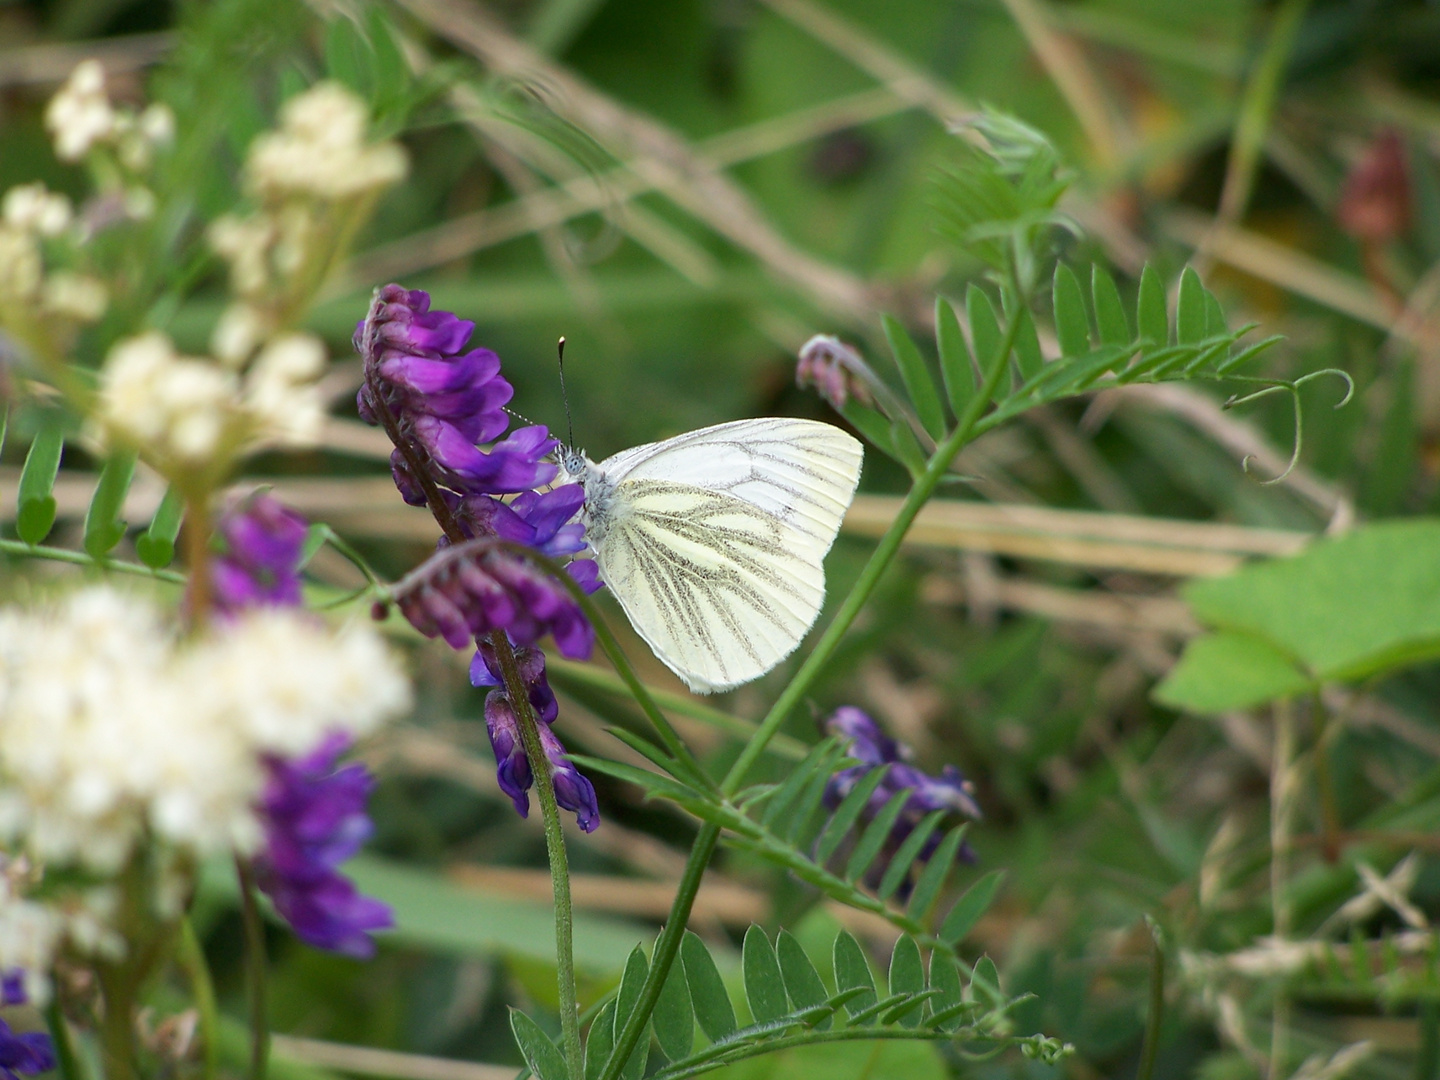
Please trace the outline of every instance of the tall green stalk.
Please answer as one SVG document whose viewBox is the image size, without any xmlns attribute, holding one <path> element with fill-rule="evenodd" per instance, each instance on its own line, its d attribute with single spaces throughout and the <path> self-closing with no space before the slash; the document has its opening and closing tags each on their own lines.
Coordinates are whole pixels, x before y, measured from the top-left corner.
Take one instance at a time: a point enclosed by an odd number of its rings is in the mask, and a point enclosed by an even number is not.
<svg viewBox="0 0 1440 1080">
<path fill-rule="evenodd" d="M 968 443 L 1005 374 L 1020 327 L 1020 314 L 1028 308 L 1028 292 L 1017 289 L 1018 300 L 1009 318 L 996 356 L 991 360 L 981 387 L 958 420 L 955 428 L 936 449 L 842 605 L 803 665 L 776 701 L 719 786 L 722 796 L 732 796 L 790 712 L 800 703 L 877 586 L 921 508 L 931 498 L 958 453 Z M 706 823 L 697 836 L 667 921 L 655 946 L 647 976 L 634 1009 L 619 1036 L 599 1080 L 615 1080 L 632 1053 L 648 1021 L 676 955 L 701 878 L 720 836 L 720 827 Z"/>
</svg>

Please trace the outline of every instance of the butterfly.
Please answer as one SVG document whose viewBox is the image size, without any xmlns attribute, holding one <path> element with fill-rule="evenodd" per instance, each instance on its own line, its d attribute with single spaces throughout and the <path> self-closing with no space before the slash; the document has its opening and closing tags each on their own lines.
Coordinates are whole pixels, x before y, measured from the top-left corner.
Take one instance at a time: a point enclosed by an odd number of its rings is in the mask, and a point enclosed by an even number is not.
<svg viewBox="0 0 1440 1080">
<path fill-rule="evenodd" d="M 860 442 L 832 425 L 804 419 L 760 418 L 720 424 L 623 451 L 596 464 L 579 451 L 567 448 L 560 461 L 569 479 L 584 485 L 583 521 L 601 576 L 642 638 L 691 689 L 702 694 L 723 691 L 758 678 L 792 653 L 816 620 L 824 599 L 823 562 L 856 489 L 863 457 Z"/>
</svg>

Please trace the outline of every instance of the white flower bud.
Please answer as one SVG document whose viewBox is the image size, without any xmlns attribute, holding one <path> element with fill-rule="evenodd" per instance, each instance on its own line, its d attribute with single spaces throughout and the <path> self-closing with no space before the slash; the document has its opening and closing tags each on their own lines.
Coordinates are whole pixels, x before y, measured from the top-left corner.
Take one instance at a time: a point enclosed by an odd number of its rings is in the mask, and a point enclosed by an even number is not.
<svg viewBox="0 0 1440 1080">
<path fill-rule="evenodd" d="M 106 94 L 104 69 L 98 60 L 88 59 L 79 64 L 48 106 L 45 115 L 45 123 L 53 138 L 56 155 L 63 161 L 74 162 L 83 159 L 96 144 L 112 139 L 116 131 L 117 117 Z"/>
<path fill-rule="evenodd" d="M 5 223 L 14 228 L 32 232 L 44 237 L 54 237 L 63 232 L 71 223 L 72 215 L 70 202 L 64 195 L 48 191 L 42 182 L 11 187 L 4 195 L 2 212 Z"/>
</svg>

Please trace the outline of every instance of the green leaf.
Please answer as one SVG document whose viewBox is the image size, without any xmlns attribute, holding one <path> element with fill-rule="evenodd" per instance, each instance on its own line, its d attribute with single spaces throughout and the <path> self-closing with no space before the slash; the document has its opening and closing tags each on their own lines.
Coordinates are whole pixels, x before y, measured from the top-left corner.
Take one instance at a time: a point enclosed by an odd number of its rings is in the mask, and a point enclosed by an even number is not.
<svg viewBox="0 0 1440 1080">
<path fill-rule="evenodd" d="M 890 861 L 876 894 L 880 900 L 887 900 L 907 877 L 911 866 L 930 837 L 945 815 L 945 810 L 936 810 L 927 815 L 904 841 Z"/>
<path fill-rule="evenodd" d="M 992 365 L 997 362 L 1004 363 L 1005 359 L 998 356 L 1003 340 L 1003 335 L 995 309 L 989 297 L 982 289 L 972 284 L 967 289 L 966 298 L 967 320 L 969 321 L 975 356 L 982 377 L 991 370 Z"/>
<path fill-rule="evenodd" d="M 917 477 L 924 471 L 926 455 L 909 423 L 900 418 L 894 418 L 890 425 L 890 436 L 897 453 L 897 458 L 913 477 Z"/>
<path fill-rule="evenodd" d="M 373 54 L 370 46 L 348 18 L 341 16 L 330 21 L 325 43 L 325 55 L 327 74 L 355 90 L 368 101 L 372 94 L 374 80 L 372 68 Z"/>
<path fill-rule="evenodd" d="M 1206 338 L 1213 338 L 1228 335 L 1229 331 L 1223 309 L 1219 301 L 1208 289 L 1204 291 L 1206 319 L 1204 334 Z"/>
<path fill-rule="evenodd" d="M 371 9 L 367 27 L 369 40 L 374 52 L 372 64 L 375 81 L 374 101 L 377 111 L 385 112 L 396 106 L 404 94 L 409 83 L 409 68 L 397 42 L 389 22 L 378 7 Z"/>
<path fill-rule="evenodd" d="M 901 994 L 912 995 L 921 993 L 925 988 L 924 966 L 918 945 L 912 936 L 906 934 L 898 938 L 893 948 L 889 972 L 889 992 L 892 996 Z M 921 1010 L 917 1008 L 900 1018 L 900 1023 L 908 1028 L 918 1026 L 921 1018 Z"/>
<path fill-rule="evenodd" d="M 987 955 L 981 957 L 976 963 L 972 972 L 972 988 L 987 999 L 998 1004 L 1003 1002 L 1004 998 L 997 969 L 993 961 Z"/>
<path fill-rule="evenodd" d="M 590 1026 L 585 1045 L 585 1065 L 584 1072 L 585 1080 L 598 1080 L 613 1050 L 614 1044 L 614 1020 L 615 1004 L 613 1000 L 604 1005 Z"/>
<path fill-rule="evenodd" d="M 652 1014 L 653 1029 L 661 1049 L 669 1060 L 678 1061 L 689 1054 L 693 1045 L 694 1015 L 682 961 L 677 956 L 668 973 Z"/>
<path fill-rule="evenodd" d="M 1053 296 L 1054 320 L 1062 358 L 1067 359 L 1084 355 L 1091 350 L 1089 320 L 1080 284 L 1074 272 L 1064 263 L 1057 263 L 1053 283 Z"/>
<path fill-rule="evenodd" d="M 968 827 L 963 825 L 948 834 L 929 861 L 916 884 L 911 896 L 907 911 L 910 917 L 918 922 L 925 922 L 958 853 Z"/>
<path fill-rule="evenodd" d="M 796 848 L 805 849 L 820 825 L 825 819 L 821 808 L 825 791 L 829 783 L 832 769 L 828 767 L 815 773 L 795 804 L 788 820 L 778 823 L 775 831 L 791 840 Z M 833 762 L 840 757 L 839 747 Z"/>
<path fill-rule="evenodd" d="M 937 948 L 931 955 L 929 983 L 931 988 L 939 991 L 939 996 L 932 1004 L 932 1013 L 940 1013 L 959 1005 L 964 1001 L 963 985 L 958 967 L 954 959 Z M 951 1031 L 962 1022 L 958 1016 L 940 1025 Z"/>
<path fill-rule="evenodd" d="M 946 427 L 943 409 L 937 388 L 927 368 L 925 359 L 902 325 L 894 318 L 887 314 L 881 317 L 885 332 L 911 402 L 923 426 L 937 442 L 943 439 Z"/>
<path fill-rule="evenodd" d="M 620 1035 L 635 1009 L 648 973 L 648 962 L 642 949 L 637 945 L 632 951 L 627 961 L 616 997 L 614 1020 L 614 1040 L 618 1043 Z M 650 1039 L 643 1033 L 632 1050 L 630 1057 L 618 1075 L 625 1080 L 638 1080 L 643 1070 Z M 649 1018 L 646 1017 L 646 1030 L 649 1026 Z"/>
<path fill-rule="evenodd" d="M 893 439 L 890 421 L 875 409 L 861 404 L 852 399 L 846 401 L 839 411 L 861 434 L 873 446 L 897 461 L 903 466 L 907 463 L 902 459 Z"/>
<path fill-rule="evenodd" d="M 1020 324 L 1015 339 L 1015 354 L 1023 381 L 1039 373 L 1044 368 L 1045 363 L 1033 317 L 1028 309 L 1022 308 L 1019 313 Z M 1010 314 L 1012 299 L 1008 294 L 1005 296 L 1007 319 Z"/>
<path fill-rule="evenodd" d="M 853 883 L 866 873 L 891 836 L 895 823 L 914 792 L 907 789 L 895 793 L 869 824 L 858 842 L 847 863 L 845 875 L 847 880 Z"/>
<path fill-rule="evenodd" d="M 1205 291 L 1197 272 L 1191 267 L 1186 267 L 1180 278 L 1176 317 L 1177 344 L 1194 344 L 1204 340 L 1206 333 L 1207 309 Z"/>
<path fill-rule="evenodd" d="M 775 953 L 764 931 L 753 923 L 745 934 L 742 950 L 742 964 L 745 988 L 753 1019 L 757 1023 L 763 1023 L 780 1018 L 789 1012 L 784 983 Z"/>
<path fill-rule="evenodd" d="M 868 804 L 870 797 L 889 772 L 888 766 L 871 770 L 851 789 L 831 816 L 815 848 L 814 861 L 819 865 L 825 865 L 839 846 Z"/>
<path fill-rule="evenodd" d="M 1118 290 L 1112 276 L 1097 263 L 1092 268 L 1091 289 L 1100 341 L 1104 345 L 1120 346 L 1130 344 L 1133 338 Z"/>
<path fill-rule="evenodd" d="M 564 1056 L 556 1045 L 537 1023 L 519 1009 L 510 1008 L 510 1021 L 513 1035 L 525 1061 L 538 1080 L 567 1080 L 568 1072 Z"/>
<path fill-rule="evenodd" d="M 714 960 L 699 937 L 691 931 L 686 931 L 682 940 L 680 952 L 691 1000 L 699 1026 L 712 1043 L 725 1038 L 734 1033 L 737 1027 L 734 1010 Z"/>
<path fill-rule="evenodd" d="M 100 559 L 115 547 L 123 537 L 127 526 L 119 517 L 135 471 L 137 456 L 133 451 L 117 450 L 109 458 L 103 467 L 85 519 L 83 546 L 93 558 Z"/>
<path fill-rule="evenodd" d="M 49 533 L 55 521 L 57 506 L 53 493 L 64 443 L 63 430 L 58 418 L 47 417 L 40 425 L 29 448 L 18 485 L 17 533 L 21 540 L 33 545 L 41 543 Z"/>
<path fill-rule="evenodd" d="M 820 975 L 797 939 L 787 930 L 782 929 L 777 936 L 776 951 L 786 991 L 796 1010 L 806 1009 L 824 1004 L 829 996 Z M 828 1017 L 816 1025 L 822 1030 L 828 1029 L 830 1022 Z"/>
<path fill-rule="evenodd" d="M 1263 639 L 1251 634 L 1229 631 L 1204 635 L 1189 642 L 1180 660 L 1153 692 L 1154 699 L 1170 707 L 1201 713 L 1216 713 L 1259 705 L 1305 692 L 1313 688 L 1313 683 L 1288 657 Z"/>
<path fill-rule="evenodd" d="M 837 935 L 833 948 L 833 963 L 837 988 L 841 991 L 858 989 L 865 991 L 845 1004 L 846 1011 L 852 1016 L 874 1005 L 877 1000 L 872 972 L 863 950 L 854 937 L 847 931 L 842 931 Z"/>
<path fill-rule="evenodd" d="M 993 901 L 1005 877 L 1003 870 L 993 870 L 971 885 L 953 906 L 943 922 L 939 934 L 941 939 L 953 945 L 958 943 L 966 936 Z"/>
<path fill-rule="evenodd" d="M 773 829 L 778 821 L 788 819 L 796 801 L 817 772 L 828 779 L 844 749 L 833 740 L 825 740 L 815 745 L 801 762 L 796 765 L 779 789 L 770 798 L 761 819 L 761 824 Z"/>
<path fill-rule="evenodd" d="M 937 296 L 935 311 L 937 343 L 942 375 L 953 415 L 958 418 L 966 409 L 978 388 L 975 370 L 954 309 L 945 297 Z"/>
<path fill-rule="evenodd" d="M 1440 518 L 1415 518 L 1365 525 L 1339 538 L 1319 540 L 1294 557 L 1249 564 L 1230 576 L 1192 581 L 1183 592 L 1199 619 L 1215 627 L 1257 637 L 1270 645 L 1272 650 L 1297 661 L 1311 676 L 1326 680 L 1357 681 L 1440 655 Z"/>
<path fill-rule="evenodd" d="M 164 569 L 173 561 L 176 541 L 183 517 L 183 499 L 172 487 L 167 490 L 158 507 L 146 532 L 135 539 L 136 554 L 145 565 L 155 570 Z"/>
<path fill-rule="evenodd" d="M 1169 331 L 1166 294 L 1164 285 L 1155 269 L 1147 264 L 1142 271 L 1137 304 L 1137 326 L 1140 338 L 1146 339 L 1156 346 L 1169 345 Z"/>
</svg>

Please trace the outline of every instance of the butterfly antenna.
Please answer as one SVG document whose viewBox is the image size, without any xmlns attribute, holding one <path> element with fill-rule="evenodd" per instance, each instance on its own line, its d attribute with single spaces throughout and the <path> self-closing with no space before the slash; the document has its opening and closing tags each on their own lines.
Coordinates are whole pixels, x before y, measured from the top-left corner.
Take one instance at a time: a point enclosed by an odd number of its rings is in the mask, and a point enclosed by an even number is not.
<svg viewBox="0 0 1440 1080">
<path fill-rule="evenodd" d="M 566 389 L 563 362 L 566 339 L 563 335 L 558 339 L 557 348 L 557 359 L 560 385 L 567 423 L 567 436 L 566 445 L 570 448 L 574 448 L 573 427 L 573 422 Z"/>
</svg>

